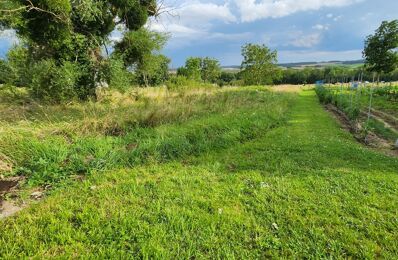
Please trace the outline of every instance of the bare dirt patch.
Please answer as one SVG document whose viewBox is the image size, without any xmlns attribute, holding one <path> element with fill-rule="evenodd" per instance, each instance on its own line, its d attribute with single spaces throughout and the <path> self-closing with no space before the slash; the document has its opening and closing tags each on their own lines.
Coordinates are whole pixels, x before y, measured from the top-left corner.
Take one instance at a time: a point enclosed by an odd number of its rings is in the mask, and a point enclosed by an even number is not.
<svg viewBox="0 0 398 260">
<path fill-rule="evenodd" d="M 350 132 L 354 137 L 357 141 L 369 147 L 373 148 L 386 154 L 392 156 L 398 156 L 398 150 L 393 148 L 395 146 L 388 141 L 371 132 L 370 132 L 365 135 L 362 132 L 362 126 L 359 122 L 353 123 L 345 114 L 332 104 L 325 105 L 325 108 L 340 124 L 343 129 Z"/>
<path fill-rule="evenodd" d="M 0 174 L 3 173 L 5 173 L 12 172 L 13 168 L 13 164 L 11 160 L 6 156 L 4 154 L 0 153 Z"/>
<path fill-rule="evenodd" d="M 0 219 L 5 218 L 11 216 L 20 211 L 23 207 L 16 204 L 15 201 L 11 200 L 5 200 L 6 196 L 15 194 L 19 187 L 20 182 L 23 180 L 23 177 L 14 177 L 10 178 L 6 178 L 0 179 Z"/>
<path fill-rule="evenodd" d="M 7 201 L 0 202 L 0 219 L 3 219 L 14 215 L 23 209 L 23 207 L 15 205 L 14 203 Z"/>
<path fill-rule="evenodd" d="M 392 116 L 380 111 L 372 109 L 371 113 L 375 118 L 384 122 L 388 127 L 394 129 L 392 130 L 398 131 L 398 119 Z"/>
<path fill-rule="evenodd" d="M 359 127 L 352 123 L 350 119 L 342 112 L 333 105 L 331 104 L 329 104 L 325 106 L 325 109 L 330 112 L 333 116 L 335 118 L 340 122 L 341 127 L 345 130 L 349 131 L 354 134 L 355 138 L 360 138 L 359 134 L 358 136 L 359 128 L 358 130 Z"/>
<path fill-rule="evenodd" d="M 0 195 L 7 192 L 18 185 L 18 181 L 16 180 L 0 180 Z"/>
</svg>

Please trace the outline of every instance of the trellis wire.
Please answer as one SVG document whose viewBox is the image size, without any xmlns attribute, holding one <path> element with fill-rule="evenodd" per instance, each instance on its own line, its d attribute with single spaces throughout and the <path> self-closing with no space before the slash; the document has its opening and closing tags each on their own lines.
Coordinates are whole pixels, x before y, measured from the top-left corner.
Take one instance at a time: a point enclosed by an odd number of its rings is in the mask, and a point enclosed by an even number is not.
<svg viewBox="0 0 398 260">
<path fill-rule="evenodd" d="M 371 118 L 372 100 L 373 102 L 373 90 L 375 79 L 375 74 L 373 74 L 373 79 L 372 84 L 370 88 L 370 92 L 369 105 L 368 116 L 367 123 L 368 125 Z"/>
</svg>

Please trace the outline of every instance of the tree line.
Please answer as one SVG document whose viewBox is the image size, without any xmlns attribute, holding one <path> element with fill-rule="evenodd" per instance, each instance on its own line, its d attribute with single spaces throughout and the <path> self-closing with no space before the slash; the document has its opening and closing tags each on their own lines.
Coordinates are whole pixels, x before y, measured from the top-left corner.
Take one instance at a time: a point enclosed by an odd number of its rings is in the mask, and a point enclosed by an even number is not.
<svg viewBox="0 0 398 260">
<path fill-rule="evenodd" d="M 28 88 L 33 97 L 46 101 L 57 103 L 78 99 L 83 100 L 95 97 L 95 90 L 99 87 L 111 87 L 122 91 L 134 85 L 151 86 L 166 84 L 177 86 L 202 83 L 222 86 L 235 85 L 300 84 L 312 84 L 319 80 L 333 83 L 360 79 L 370 81 L 375 80 L 398 81 L 397 65 L 398 61 L 398 20 L 383 22 L 373 35 L 366 37 L 363 55 L 366 61 L 363 67 L 355 68 L 335 66 L 323 68 L 283 69 L 278 66 L 277 51 L 260 44 L 246 44 L 241 48 L 242 60 L 240 71 L 236 73 L 223 71 L 218 60 L 210 57 L 189 57 L 183 67 L 179 67 L 175 76 L 169 72 L 170 59 L 160 53 L 168 40 L 168 35 L 148 30 L 145 26 L 149 18 L 159 14 L 160 8 L 155 0 L 82 0 L 78 1 L 62 0 L 53 1 L 45 0 L 26 1 L 20 0 L 2 0 L 0 4 L 0 30 L 14 30 L 20 42 L 8 52 L 6 59 L 0 59 L 0 84 L 10 85 Z M 112 41 L 114 32 L 119 32 L 122 38 Z"/>
<path fill-rule="evenodd" d="M 242 53 L 243 59 L 240 71 L 235 73 L 231 72 L 222 72 L 220 68 L 217 60 L 211 59 L 213 66 L 211 67 L 214 71 L 211 78 L 210 82 L 217 83 L 221 86 L 228 85 L 255 85 L 278 84 L 313 84 L 321 80 L 327 83 L 331 83 L 355 81 L 398 81 L 398 55 L 397 51 L 398 45 L 398 20 L 384 21 L 373 35 L 369 35 L 366 39 L 363 54 L 365 60 L 365 64 L 359 67 L 339 66 L 332 66 L 321 68 L 283 69 L 277 66 L 277 52 L 264 45 L 252 44 L 247 44 L 242 47 Z M 205 62 L 199 58 L 191 58 L 187 60 L 186 65 L 178 70 L 176 74 L 207 82 L 208 78 L 201 76 L 201 67 Z M 206 57 L 206 62 L 210 59 Z"/>
</svg>

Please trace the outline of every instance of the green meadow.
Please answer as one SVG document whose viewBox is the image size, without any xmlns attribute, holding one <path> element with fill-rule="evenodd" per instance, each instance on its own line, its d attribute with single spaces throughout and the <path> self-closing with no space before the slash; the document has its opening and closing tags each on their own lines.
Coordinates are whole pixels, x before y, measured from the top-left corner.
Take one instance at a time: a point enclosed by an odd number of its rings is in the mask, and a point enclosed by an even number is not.
<svg viewBox="0 0 398 260">
<path fill-rule="evenodd" d="M 2 93 L 0 109 L 0 158 L 5 176 L 26 176 L 17 195 L 16 201 L 28 201 L 28 205 L 14 216 L 1 220 L 0 231 L 0 257 L 5 259 L 14 258 L 148 258 L 163 259 L 214 258 L 242 259 L 253 258 L 319 258 L 394 259 L 398 254 L 398 159 L 368 148 L 357 142 L 320 104 L 314 90 L 307 88 L 283 88 L 245 87 L 223 88 L 208 87 L 174 91 L 161 88 L 144 89 L 123 94 L 109 93 L 99 102 L 73 103 L 64 105 L 42 106 L 28 100 L 23 93 Z M 37 201 L 29 200 L 29 191 L 41 187 L 51 187 L 44 191 L 44 199 Z M 10 99 L 7 95 L 19 95 Z"/>
</svg>

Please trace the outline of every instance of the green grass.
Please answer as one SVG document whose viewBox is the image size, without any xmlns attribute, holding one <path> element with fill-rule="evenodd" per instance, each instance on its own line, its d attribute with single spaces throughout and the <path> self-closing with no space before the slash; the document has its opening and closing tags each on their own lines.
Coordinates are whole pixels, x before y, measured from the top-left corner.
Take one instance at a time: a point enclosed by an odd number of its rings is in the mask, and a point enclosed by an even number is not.
<svg viewBox="0 0 398 260">
<path fill-rule="evenodd" d="M 397 92 L 393 92 L 398 87 L 374 87 L 373 89 L 361 87 L 356 90 L 349 89 L 345 86 L 316 86 L 316 92 L 321 103 L 326 104 L 334 104 L 339 110 L 343 112 L 356 124 L 360 123 L 365 130 L 364 132 L 367 136 L 368 130 L 380 137 L 394 144 L 398 137 L 395 127 L 394 120 L 393 118 L 398 116 L 398 101 L 390 96 L 388 96 L 390 92 L 395 94 Z M 376 117 L 369 120 L 367 115 L 370 108 L 378 113 L 392 117 L 386 121 L 393 126 L 386 126 L 382 120 Z"/>
<path fill-rule="evenodd" d="M 343 88 L 338 84 L 334 85 L 325 85 L 324 88 L 318 88 L 319 94 L 322 95 L 321 101 L 326 103 L 330 102 L 333 103 L 341 109 L 345 111 L 348 116 L 354 118 L 358 117 L 360 113 L 355 113 L 351 116 L 350 115 L 354 110 L 367 111 L 369 107 L 370 101 L 370 95 L 372 92 L 372 108 L 388 114 L 397 118 L 398 118 L 398 101 L 395 97 L 396 93 L 394 96 L 390 96 L 384 92 L 389 89 L 397 89 L 398 86 L 393 87 L 385 86 L 374 86 L 372 91 L 370 86 L 364 87 L 362 86 L 356 90 L 352 90 L 345 84 Z M 397 90 L 395 90 L 395 94 Z"/>
<path fill-rule="evenodd" d="M 13 171 L 6 174 L 27 176 L 30 185 L 56 184 L 68 179 L 72 175 L 86 175 L 94 171 L 102 171 L 119 168 L 132 167 L 148 162 L 164 162 L 210 151 L 225 148 L 256 137 L 286 121 L 286 113 L 292 96 L 273 93 L 265 89 L 250 88 L 233 91 L 215 90 L 200 94 L 169 93 L 165 96 L 154 91 L 155 95 L 151 92 L 142 100 L 113 108 L 108 105 L 94 104 L 81 104 L 64 107 L 55 106 L 40 108 L 34 107 L 20 113 L 11 119 L 6 117 L 0 138 L 0 153 L 14 164 Z"/>
<path fill-rule="evenodd" d="M 256 96 L 236 107 L 231 106 L 226 114 L 222 110 L 173 124 L 167 124 L 143 130 L 152 155 L 149 160 L 133 165 L 107 171 L 92 171 L 82 182 L 72 182 L 54 191 L 43 201 L 33 205 L 15 217 L 5 220 L 0 227 L 0 257 L 5 258 L 31 257 L 36 258 L 60 257 L 65 258 L 156 258 L 160 259 L 213 258 L 366 258 L 370 259 L 379 258 L 394 259 L 398 254 L 398 160 L 367 149 L 357 143 L 350 134 L 341 129 L 336 122 L 319 104 L 313 91 L 303 91 L 294 98 L 289 94 L 236 91 L 237 95 Z M 98 145 L 104 161 L 112 158 L 106 151 L 120 152 L 111 145 L 128 144 L 129 135 L 141 136 L 132 132 L 123 137 L 105 137 Z"/>
<path fill-rule="evenodd" d="M 391 129 L 386 127 L 383 123 L 379 121 L 371 118 L 367 124 L 367 128 L 371 130 L 373 132 L 387 140 L 394 142 L 397 140 L 398 140 L 398 133 Z"/>
</svg>

